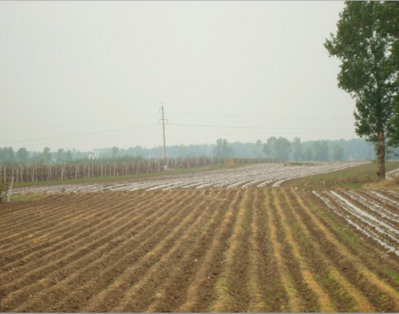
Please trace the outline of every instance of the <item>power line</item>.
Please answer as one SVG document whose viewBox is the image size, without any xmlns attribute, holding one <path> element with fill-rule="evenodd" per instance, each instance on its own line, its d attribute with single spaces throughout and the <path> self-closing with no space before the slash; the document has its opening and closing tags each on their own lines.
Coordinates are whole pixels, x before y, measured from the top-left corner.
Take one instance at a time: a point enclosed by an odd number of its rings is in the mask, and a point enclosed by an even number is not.
<svg viewBox="0 0 399 314">
<path fill-rule="evenodd" d="M 295 100 L 297 101 L 281 101 L 259 102 L 195 102 L 197 103 L 191 102 L 170 102 L 171 105 L 176 105 L 180 104 L 185 105 L 239 105 L 266 105 L 289 104 L 346 104 L 349 102 L 347 101 L 327 101 L 323 100 L 317 101 L 299 101 Z"/>
<path fill-rule="evenodd" d="M 111 137 L 123 135 L 130 135 L 133 133 L 129 132 L 124 132 L 122 133 L 112 134 L 93 137 L 85 138 L 73 139 L 63 140 L 62 143 L 66 142 L 77 141 L 85 140 L 96 139 L 106 137 Z M 137 134 L 136 133 L 150 132 L 158 130 L 157 126 L 155 129 L 155 127 L 151 129 L 138 131 L 133 134 Z M 52 144 L 59 144 L 60 142 L 58 141 L 56 142 L 54 142 L 46 143 L 46 146 L 48 146 Z M 31 145 L 45 145 L 43 144 L 35 143 Z"/>
<path fill-rule="evenodd" d="M 52 107 L 48 109 L 44 109 L 46 114 L 59 114 L 63 115 L 65 114 L 69 114 L 90 113 L 94 113 L 102 111 L 111 111 L 126 109 L 134 109 L 153 106 L 157 106 L 160 104 L 156 103 L 147 103 L 149 104 L 145 104 L 131 107 L 132 106 L 121 106 L 115 107 L 117 106 L 113 106 L 110 108 L 97 108 L 89 110 L 71 111 L 57 112 L 59 111 L 51 111 Z M 44 111 L 41 111 L 35 110 L 35 113 L 41 113 Z M 79 106 L 84 107 L 85 105 L 84 103 Z"/>
<path fill-rule="evenodd" d="M 8 141 L 11 142 L 25 142 L 38 141 L 50 139 L 50 140 L 53 139 L 66 138 L 73 137 L 77 136 L 77 137 L 89 135 L 94 134 L 102 133 L 119 131 L 124 130 L 141 129 L 156 126 L 154 125 L 148 125 L 144 126 L 141 126 L 124 128 L 120 129 L 108 130 L 100 131 L 85 133 L 69 135 L 58 136 L 54 137 L 40 138 L 23 140 L 15 141 Z M 0 144 L 9 143 L 7 142 L 3 142 Z"/>
<path fill-rule="evenodd" d="M 353 119 L 353 117 L 328 117 L 326 116 L 322 117 L 298 116 L 294 117 L 286 116 L 257 116 L 237 115 L 227 115 L 207 114 L 197 114 L 173 113 L 169 113 L 170 115 L 187 116 L 195 116 L 216 117 L 227 117 L 248 118 L 260 118 L 269 119 L 267 118 L 274 119 Z"/>
<path fill-rule="evenodd" d="M 145 104 L 137 106 L 136 105 L 132 107 L 130 106 L 120 106 L 118 107 L 112 106 L 112 108 L 96 108 L 95 110 L 91 110 L 75 111 L 61 112 L 61 114 L 80 113 L 89 112 L 108 111 L 119 109 L 133 109 L 146 107 L 153 106 L 157 106 L 160 104 L 154 103 L 147 103 L 149 104 Z"/>
<path fill-rule="evenodd" d="M 352 129 L 328 129 L 310 128 L 312 129 L 306 128 L 284 128 L 264 127 L 259 127 L 239 126 L 233 126 L 213 125 L 204 125 L 184 124 L 172 124 L 170 125 L 177 126 L 196 127 L 205 127 L 222 128 L 226 128 L 245 129 L 254 129 L 279 130 L 324 130 L 328 131 L 347 130 L 354 130 Z"/>
<path fill-rule="evenodd" d="M 204 129 L 200 129 L 194 128 L 196 129 L 180 128 L 181 127 L 174 128 L 168 127 L 168 130 L 173 131 L 181 131 L 202 132 L 218 132 L 218 131 L 222 132 L 235 133 L 240 133 L 259 134 L 262 132 L 266 132 L 264 131 L 256 131 L 228 130 L 224 130 Z M 310 135 L 315 134 L 319 134 L 323 131 L 328 132 L 332 132 L 329 130 L 321 130 L 317 132 L 313 132 L 309 129 L 310 130 L 300 130 L 294 133 L 291 131 L 293 130 L 287 130 L 289 133 L 283 131 L 279 131 L 279 133 L 287 134 L 306 134 Z M 335 130 L 338 131 L 348 132 L 350 130 Z"/>
<path fill-rule="evenodd" d="M 128 117 L 112 119 L 103 120 L 88 122 L 71 124 L 67 125 L 60 125 L 56 126 L 44 127 L 29 129 L 17 130 L 13 130 L 2 132 L 3 133 L 10 133 L 25 132 L 29 131 L 40 130 L 58 128 L 74 126 L 91 124 L 108 122 L 112 121 L 129 120 L 127 119 L 139 118 L 149 116 L 155 116 L 159 114 L 146 114 L 144 115 L 132 116 Z"/>
</svg>

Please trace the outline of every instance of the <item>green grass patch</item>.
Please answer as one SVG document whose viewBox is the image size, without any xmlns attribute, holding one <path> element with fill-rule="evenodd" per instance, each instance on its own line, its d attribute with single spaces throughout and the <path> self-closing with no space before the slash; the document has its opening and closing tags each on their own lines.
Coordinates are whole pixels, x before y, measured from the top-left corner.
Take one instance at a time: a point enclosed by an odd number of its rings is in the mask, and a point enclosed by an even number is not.
<svg viewBox="0 0 399 314">
<path fill-rule="evenodd" d="M 159 177 L 163 176 L 193 173 L 209 171 L 228 168 L 237 167 L 244 165 L 242 164 L 236 164 L 233 166 L 228 166 L 224 164 L 216 164 L 210 166 L 190 168 L 188 169 L 179 169 L 161 172 L 153 172 L 138 174 L 127 175 L 109 176 L 103 177 L 81 178 L 77 179 L 57 180 L 51 181 L 29 182 L 22 182 L 14 183 L 14 188 L 21 187 L 33 186 L 52 185 L 68 184 L 85 183 L 101 182 L 112 181 L 119 181 L 151 177 Z"/>
<path fill-rule="evenodd" d="M 366 184 L 379 181 L 377 174 L 377 164 L 373 163 L 354 167 L 329 173 L 291 180 L 286 182 L 283 186 L 296 187 L 319 188 L 331 188 L 335 187 L 362 188 Z M 399 168 L 399 161 L 388 161 L 386 164 L 386 172 Z"/>
</svg>

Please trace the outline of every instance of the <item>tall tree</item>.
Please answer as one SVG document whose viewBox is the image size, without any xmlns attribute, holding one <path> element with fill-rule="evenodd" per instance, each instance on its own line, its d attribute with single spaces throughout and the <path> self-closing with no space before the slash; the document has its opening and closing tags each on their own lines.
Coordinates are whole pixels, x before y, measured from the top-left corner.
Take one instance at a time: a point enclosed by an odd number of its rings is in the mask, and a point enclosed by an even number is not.
<svg viewBox="0 0 399 314">
<path fill-rule="evenodd" d="M 316 141 L 312 143 L 313 151 L 313 157 L 315 160 L 322 161 L 327 161 L 329 157 L 329 152 L 328 145 L 327 141 L 321 140 L 323 141 Z"/>
<path fill-rule="evenodd" d="M 46 147 L 45 147 L 42 153 L 42 159 L 44 163 L 50 163 L 51 161 L 51 152 L 50 148 Z"/>
<path fill-rule="evenodd" d="M 23 147 L 19 149 L 16 154 L 17 162 L 20 163 L 24 164 L 28 163 L 29 159 L 29 154 L 26 148 L 24 147 Z"/>
<path fill-rule="evenodd" d="M 316 141 L 312 143 L 312 155 L 315 160 L 321 160 L 321 148 L 320 141 Z"/>
<path fill-rule="evenodd" d="M 73 155 L 71 151 L 70 150 L 66 150 L 68 151 L 64 152 L 64 161 L 65 163 L 69 163 L 73 161 Z"/>
<path fill-rule="evenodd" d="M 309 147 L 307 148 L 306 148 L 304 156 L 305 158 L 305 160 L 309 161 L 313 160 L 313 152 L 311 148 Z"/>
<path fill-rule="evenodd" d="M 263 147 L 263 151 L 265 155 L 269 158 L 270 157 L 275 157 L 274 144 L 277 139 L 276 137 L 272 136 L 267 139 L 266 143 L 264 143 Z"/>
<path fill-rule="evenodd" d="M 259 159 L 262 158 L 262 157 L 264 153 L 262 147 L 262 142 L 261 140 L 257 140 L 256 144 L 253 149 L 253 153 L 255 156 L 255 157 Z"/>
<path fill-rule="evenodd" d="M 112 157 L 116 157 L 118 155 L 119 149 L 117 146 L 113 146 L 115 147 L 112 147 Z"/>
<path fill-rule="evenodd" d="M 187 150 L 184 144 L 181 144 L 179 147 L 178 153 L 178 157 L 181 158 L 185 157 L 186 155 Z"/>
<path fill-rule="evenodd" d="M 333 156 L 334 160 L 339 161 L 341 161 L 343 159 L 344 151 L 343 147 L 341 145 L 337 144 L 335 144 L 333 150 Z"/>
<path fill-rule="evenodd" d="M 233 149 L 226 139 L 218 139 L 216 142 L 217 144 L 214 149 L 214 156 L 218 157 L 219 158 L 224 158 L 231 157 L 233 153 Z"/>
<path fill-rule="evenodd" d="M 284 159 L 287 160 L 291 151 L 291 144 L 287 139 L 283 137 L 279 137 L 275 142 L 274 141 L 273 148 L 276 154 L 276 157 L 280 159 Z"/>
<path fill-rule="evenodd" d="M 64 149 L 60 148 L 60 150 L 59 148 L 57 152 L 56 163 L 59 164 L 63 163 L 65 162 Z"/>
<path fill-rule="evenodd" d="M 324 140 L 322 140 L 320 146 L 320 160 L 325 161 L 327 161 L 329 158 L 329 153 L 328 142 Z"/>
<path fill-rule="evenodd" d="M 340 19 L 337 24 L 338 29 L 336 35 L 331 34 L 331 38 L 327 40 L 324 44 L 330 55 L 338 58 L 342 61 L 341 70 L 338 76 L 338 86 L 349 93 L 356 100 L 355 121 L 356 134 L 375 144 L 378 162 L 378 174 L 381 179 L 385 178 L 385 163 L 387 144 L 398 145 L 393 139 L 398 136 L 399 128 L 394 128 L 392 122 L 394 116 L 393 104 L 399 93 L 399 44 L 398 39 L 399 30 L 398 23 L 399 15 L 398 2 L 388 2 L 361 1 L 357 2 L 346 2 L 344 10 L 340 14 Z"/>
<path fill-rule="evenodd" d="M 0 150 L 0 160 L 5 163 L 15 163 L 16 159 L 15 160 L 15 155 L 12 147 L 5 147 L 1 149 Z"/>
</svg>

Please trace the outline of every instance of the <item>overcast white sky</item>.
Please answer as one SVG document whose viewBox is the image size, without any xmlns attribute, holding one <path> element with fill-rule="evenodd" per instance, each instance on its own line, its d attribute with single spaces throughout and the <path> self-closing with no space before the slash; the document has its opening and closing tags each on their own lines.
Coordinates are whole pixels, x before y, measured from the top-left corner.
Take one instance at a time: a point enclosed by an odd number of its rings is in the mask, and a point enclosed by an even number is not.
<svg viewBox="0 0 399 314">
<path fill-rule="evenodd" d="M 246 1 L 198 2 L 167 1 L 157 2 L 0 2 L 0 97 L 1 131 L 0 146 L 25 147 L 31 150 L 42 150 L 46 145 L 53 151 L 59 148 L 75 148 L 81 150 L 114 146 L 126 148 L 138 145 L 149 147 L 162 145 L 162 129 L 158 123 L 160 102 L 164 104 L 167 120 L 167 145 L 214 143 L 217 138 L 225 138 L 229 141 L 254 142 L 258 139 L 264 141 L 271 136 L 284 136 L 291 140 L 298 135 L 302 140 L 354 138 L 354 100 L 346 93 L 338 88 L 336 78 L 339 71 L 339 61 L 330 57 L 323 45 L 330 32 L 334 32 L 345 2 L 250 2 Z"/>
</svg>

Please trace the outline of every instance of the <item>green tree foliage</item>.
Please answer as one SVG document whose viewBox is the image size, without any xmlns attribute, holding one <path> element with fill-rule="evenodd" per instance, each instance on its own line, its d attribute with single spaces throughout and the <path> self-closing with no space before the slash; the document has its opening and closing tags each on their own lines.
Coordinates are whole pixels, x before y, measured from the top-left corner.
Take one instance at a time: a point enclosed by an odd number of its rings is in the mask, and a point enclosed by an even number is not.
<svg viewBox="0 0 399 314">
<path fill-rule="evenodd" d="M 398 97 L 399 89 L 399 44 L 398 40 L 399 34 L 398 20 L 399 16 L 399 2 L 373 2 L 358 1 L 360 2 L 346 2 L 344 9 L 337 24 L 338 28 L 336 35 L 331 34 L 331 38 L 325 42 L 325 46 L 331 56 L 334 56 L 341 60 L 341 70 L 338 76 L 338 86 L 349 93 L 356 101 L 355 120 L 356 134 L 375 144 L 377 154 L 379 171 L 378 172 L 380 178 L 385 178 L 385 163 L 387 144 L 395 145 L 399 144 L 397 141 L 399 129 L 393 121 L 395 117 L 394 104 Z"/>
<path fill-rule="evenodd" d="M 328 142 L 323 140 L 324 141 L 321 141 L 320 149 L 321 147 L 320 154 L 320 160 L 325 161 L 327 161 L 329 158 L 329 153 Z"/>
<path fill-rule="evenodd" d="M 56 163 L 59 164 L 64 163 L 64 149 L 61 148 L 57 150 L 57 152 Z"/>
<path fill-rule="evenodd" d="M 283 137 L 279 137 L 278 139 L 274 141 L 273 145 L 273 149 L 277 158 L 282 159 L 288 160 L 289 154 L 291 151 L 291 144 L 287 139 Z"/>
<path fill-rule="evenodd" d="M 261 140 L 257 140 L 257 141 L 253 149 L 253 153 L 255 157 L 259 159 L 263 157 L 264 153 L 263 149 L 262 142 Z"/>
<path fill-rule="evenodd" d="M 301 139 L 297 137 L 295 137 L 293 143 L 292 142 L 293 156 L 294 160 L 297 161 L 302 160 L 303 158 L 301 143 Z"/>
<path fill-rule="evenodd" d="M 15 163 L 16 161 L 14 151 L 12 147 L 3 147 L 5 148 L 0 148 L 0 158 L 2 161 L 3 162 L 8 164 L 9 163 Z"/>
<path fill-rule="evenodd" d="M 274 157 L 275 157 L 274 144 L 277 139 L 276 137 L 272 136 L 267 139 L 266 143 L 264 143 L 263 147 L 263 151 L 267 158 Z"/>
<path fill-rule="evenodd" d="M 182 158 L 186 157 L 187 151 L 187 150 L 184 144 L 181 144 L 179 147 L 178 157 L 181 158 Z"/>
<path fill-rule="evenodd" d="M 337 144 L 335 144 L 333 150 L 333 157 L 335 161 L 341 161 L 343 159 L 344 151 L 343 147 Z"/>
<path fill-rule="evenodd" d="M 309 147 L 305 149 L 304 157 L 306 159 L 304 160 L 311 161 L 313 160 L 313 150 Z"/>
<path fill-rule="evenodd" d="M 231 145 L 228 143 L 226 139 L 219 139 L 216 141 L 216 145 L 214 149 L 214 156 L 220 158 L 225 158 L 232 157 L 233 153 L 233 149 Z"/>
<path fill-rule="evenodd" d="M 312 146 L 313 150 L 313 156 L 314 160 L 323 161 L 327 161 L 329 157 L 329 152 L 328 145 L 327 141 L 315 141 L 317 142 L 313 142 Z"/>
<path fill-rule="evenodd" d="M 16 158 L 18 163 L 24 164 L 28 163 L 29 159 L 29 153 L 25 147 L 23 147 L 19 149 L 16 154 Z"/>
<path fill-rule="evenodd" d="M 46 147 L 45 147 L 42 153 L 42 161 L 45 163 L 50 163 L 52 161 L 51 158 L 51 152 L 50 148 Z"/>
<path fill-rule="evenodd" d="M 64 163 L 69 163 L 73 161 L 73 155 L 71 151 L 69 150 L 68 149 L 65 153 L 64 151 L 63 158 Z"/>
<path fill-rule="evenodd" d="M 112 157 L 116 157 L 118 155 L 119 149 L 117 146 L 113 146 L 115 147 L 112 147 Z"/>
</svg>

